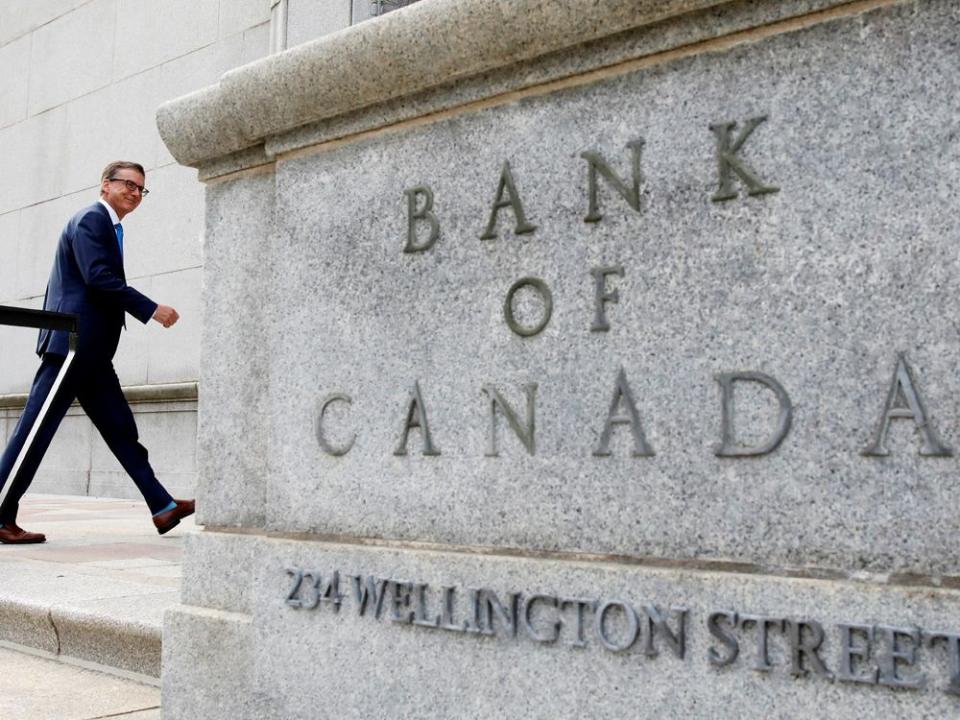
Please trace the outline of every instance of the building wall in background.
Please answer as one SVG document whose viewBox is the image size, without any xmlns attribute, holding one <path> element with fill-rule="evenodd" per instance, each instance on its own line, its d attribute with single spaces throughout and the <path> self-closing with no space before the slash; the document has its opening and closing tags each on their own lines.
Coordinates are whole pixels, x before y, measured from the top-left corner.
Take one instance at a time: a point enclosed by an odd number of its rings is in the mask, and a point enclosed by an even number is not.
<svg viewBox="0 0 960 720">
<path fill-rule="evenodd" d="M 162 480 L 175 495 L 191 495 L 195 484 L 196 392 L 199 373 L 200 306 L 204 192 L 194 170 L 177 165 L 159 138 L 154 119 L 157 107 L 166 101 L 214 83 L 224 72 L 269 54 L 274 0 L 0 0 L 0 304 L 41 308 L 54 246 L 67 219 L 77 210 L 97 200 L 101 168 L 114 159 L 136 160 L 145 166 L 150 194 L 124 222 L 126 269 L 129 283 L 156 301 L 176 307 L 183 318 L 172 330 L 130 319 L 114 363 L 121 381 L 132 397 L 141 437 Z M 35 491 L 136 497 L 136 491 L 85 416 L 75 408 L 64 421 L 33 485 Z M 9 437 L 38 364 L 33 331 L 0 327 L 0 439 Z M 377 14 L 377 4 L 368 0 L 286 0 L 287 48 L 347 27 Z"/>
</svg>

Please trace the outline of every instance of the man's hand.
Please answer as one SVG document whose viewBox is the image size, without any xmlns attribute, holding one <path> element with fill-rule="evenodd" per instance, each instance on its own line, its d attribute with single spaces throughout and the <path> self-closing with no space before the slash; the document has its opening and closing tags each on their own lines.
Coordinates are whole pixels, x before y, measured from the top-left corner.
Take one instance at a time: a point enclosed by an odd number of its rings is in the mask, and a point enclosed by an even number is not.
<svg viewBox="0 0 960 720">
<path fill-rule="evenodd" d="M 159 304 L 153 316 L 153 319 L 162 324 L 165 328 L 169 328 L 175 324 L 179 319 L 179 315 L 173 307 Z"/>
</svg>

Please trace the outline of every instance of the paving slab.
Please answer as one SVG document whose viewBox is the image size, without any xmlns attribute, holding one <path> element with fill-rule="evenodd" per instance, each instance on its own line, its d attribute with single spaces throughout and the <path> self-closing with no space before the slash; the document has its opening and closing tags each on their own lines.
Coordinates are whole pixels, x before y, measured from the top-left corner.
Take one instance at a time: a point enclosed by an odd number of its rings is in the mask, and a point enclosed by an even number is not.
<svg viewBox="0 0 960 720">
<path fill-rule="evenodd" d="M 138 720 L 160 720 L 160 694 L 158 688 L 131 680 L 49 659 L 0 647 L 0 716 L 7 720 L 92 720 L 100 718 L 134 718 Z"/>
<path fill-rule="evenodd" d="M 161 633 L 164 610 L 179 602 L 183 537 L 195 528 L 192 517 L 163 537 L 157 534 L 145 505 L 140 501 L 36 494 L 23 498 L 18 524 L 26 529 L 46 533 L 47 543 L 36 545 L 0 545 L 0 640 L 60 655 L 67 656 L 158 679 L 160 673 Z"/>
</svg>

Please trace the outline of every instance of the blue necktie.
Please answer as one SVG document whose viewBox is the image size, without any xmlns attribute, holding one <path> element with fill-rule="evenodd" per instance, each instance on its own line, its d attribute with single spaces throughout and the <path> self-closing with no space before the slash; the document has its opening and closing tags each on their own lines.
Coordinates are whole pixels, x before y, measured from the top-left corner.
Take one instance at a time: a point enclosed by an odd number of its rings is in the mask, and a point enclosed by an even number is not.
<svg viewBox="0 0 960 720">
<path fill-rule="evenodd" d="M 114 226 L 117 235 L 118 243 L 121 254 L 121 259 L 123 256 L 123 230 L 122 225 L 119 223 Z"/>
</svg>

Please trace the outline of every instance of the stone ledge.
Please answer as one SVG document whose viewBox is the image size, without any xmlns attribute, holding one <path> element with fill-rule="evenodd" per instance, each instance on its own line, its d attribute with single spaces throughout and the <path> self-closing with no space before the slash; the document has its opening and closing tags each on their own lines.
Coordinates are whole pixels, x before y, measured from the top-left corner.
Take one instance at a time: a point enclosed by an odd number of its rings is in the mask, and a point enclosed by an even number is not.
<svg viewBox="0 0 960 720">
<path fill-rule="evenodd" d="M 270 135 L 288 131 L 309 122 L 329 118 L 552 53 L 687 13 L 724 4 L 730 0 L 623 0 L 599 3 L 592 0 L 479 0 L 434 0 L 414 5 L 371 22 L 362 23 L 226 73 L 218 83 L 162 105 L 156 113 L 161 137 L 179 164 L 192 166 L 254 146 Z M 384 82 L 384 59 L 390 59 L 390 82 Z"/>
<path fill-rule="evenodd" d="M 689 13 L 669 21 L 655 23 L 541 56 L 523 64 L 523 73 L 518 73 L 515 66 L 504 66 L 472 77 L 460 79 L 332 117 L 312 121 L 291 130 L 269 136 L 260 150 L 261 164 L 312 146 L 353 140 L 366 133 L 437 121 L 470 108 L 474 110 L 598 81 L 602 76 L 623 74 L 702 52 L 721 52 L 734 46 L 830 20 L 838 16 L 867 12 L 886 0 L 856 0 L 838 5 L 837 0 L 792 0 L 758 6 L 745 0 L 733 0 L 724 4 Z M 200 179 L 204 181 L 235 170 L 235 154 L 229 161 L 219 159 L 200 165 Z M 258 163 L 248 161 L 247 168 Z"/>
<path fill-rule="evenodd" d="M 193 382 L 177 383 L 130 386 L 122 389 L 128 402 L 133 404 L 142 403 L 177 402 L 198 400 L 198 382 Z M 27 393 L 0 394 L 0 410 L 7 409 L 19 409 L 24 407 L 27 397 Z"/>
<path fill-rule="evenodd" d="M 99 614 L 67 608 L 32 604 L 0 596 L 0 641 L 46 652 L 54 656 L 64 656 L 152 678 L 159 678 L 161 665 L 161 624 L 116 618 L 107 613 Z"/>
<path fill-rule="evenodd" d="M 252 613 L 225 610 L 186 603 L 182 603 L 168 609 L 164 616 L 164 622 L 167 623 L 176 616 L 189 616 L 226 624 L 248 625 L 252 624 L 253 618 Z"/>
<path fill-rule="evenodd" d="M 387 551 L 407 551 L 423 553 L 441 553 L 500 558 L 643 569 L 774 578 L 778 580 L 799 580 L 845 582 L 881 587 L 960 591 L 960 575 L 927 575 L 916 573 L 884 573 L 811 565 L 777 566 L 757 563 L 691 558 L 542 550 L 502 546 L 461 545 L 420 541 L 410 541 L 316 533 L 285 532 L 266 529 L 206 524 L 201 532 L 191 536 L 193 556 L 188 559 L 187 566 L 197 577 L 197 581 L 185 588 L 184 599 L 192 597 L 191 593 L 206 594 L 204 607 L 209 606 L 211 596 L 203 583 L 210 581 L 208 576 L 201 576 L 201 571 L 209 568 L 210 558 L 217 554 L 225 558 L 231 553 L 230 560 L 219 563 L 235 574 L 239 573 L 236 555 L 241 552 L 242 542 L 291 541 Z M 218 609 L 229 609 L 225 604 Z"/>
</svg>

